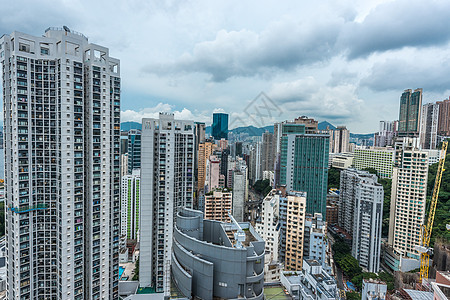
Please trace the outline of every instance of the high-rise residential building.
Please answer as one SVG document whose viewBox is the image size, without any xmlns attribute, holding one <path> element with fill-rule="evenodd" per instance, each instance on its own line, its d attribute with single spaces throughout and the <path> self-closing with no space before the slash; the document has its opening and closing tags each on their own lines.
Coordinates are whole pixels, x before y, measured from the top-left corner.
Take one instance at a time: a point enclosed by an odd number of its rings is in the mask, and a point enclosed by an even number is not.
<svg viewBox="0 0 450 300">
<path fill-rule="evenodd" d="M 327 228 L 325 220 L 323 220 L 322 216 L 319 212 L 313 215 L 306 215 L 304 224 L 303 255 L 304 259 L 313 259 L 318 261 L 324 266 L 326 266 L 327 236 Z"/>
<path fill-rule="evenodd" d="M 198 175 L 199 163 L 199 156 L 200 144 L 206 143 L 205 142 L 205 127 L 206 127 L 205 123 L 199 122 L 195 122 L 195 126 L 194 130 L 195 134 L 195 138 L 194 157 L 194 175 L 195 179 L 196 189 L 198 191 L 198 179 L 199 173 Z M 196 196 L 198 196 L 197 194 L 196 192 Z"/>
<path fill-rule="evenodd" d="M 212 136 L 215 140 L 228 139 L 228 114 L 222 113 L 214 113 L 213 115 L 212 132 Z"/>
<path fill-rule="evenodd" d="M 222 150 L 226 150 L 228 146 L 228 140 L 227 140 L 224 138 L 223 138 L 219 140 L 218 143 L 218 147 Z"/>
<path fill-rule="evenodd" d="M 175 216 L 182 207 L 192 208 L 193 202 L 194 176 L 193 172 L 194 146 L 194 121 L 174 120 L 174 114 L 160 113 L 158 119 L 150 119 L 144 118 L 142 124 L 142 141 L 141 172 L 141 200 L 140 207 L 141 211 L 140 222 L 140 265 L 139 286 L 144 287 L 152 287 L 158 292 L 163 292 L 167 297 L 170 293 L 170 272 L 172 244 L 172 236 Z"/>
<path fill-rule="evenodd" d="M 298 271 L 302 270 L 303 256 L 304 232 L 307 202 L 307 194 L 303 192 L 291 192 L 287 194 L 286 207 L 286 227 L 285 240 L 286 244 L 285 253 L 285 269 L 288 270 Z"/>
<path fill-rule="evenodd" d="M 449 99 L 446 99 L 442 101 L 437 101 L 436 103 L 439 107 L 438 129 L 438 135 L 445 136 L 450 136 L 450 96 Z"/>
<path fill-rule="evenodd" d="M 108 48 L 89 43 L 87 37 L 65 27 L 47 29 L 44 35 L 38 37 L 18 32 L 0 37 L 0 59 L 2 64 L 4 113 L 5 153 L 5 198 L 7 266 L 7 299 L 118 299 L 118 264 L 120 223 L 120 180 L 119 176 L 120 138 L 120 61 L 109 56 Z"/>
<path fill-rule="evenodd" d="M 339 217 L 340 225 L 346 232 L 352 236 L 352 254 L 359 262 L 360 266 L 369 272 L 378 272 L 380 265 L 381 237 L 382 219 L 384 193 L 383 188 L 377 181 L 377 176 L 366 171 L 361 171 L 353 169 L 349 169 L 341 171 L 340 186 L 340 191 L 339 195 L 340 199 Z"/>
<path fill-rule="evenodd" d="M 139 169 L 141 164 L 141 131 L 137 129 L 131 129 L 128 133 L 128 174 L 131 174 L 133 169 Z"/>
<path fill-rule="evenodd" d="M 273 134 L 269 132 L 265 132 L 262 136 L 261 162 L 261 168 L 262 172 L 267 171 L 273 171 L 274 169 L 274 160 L 275 156 L 274 152 L 276 145 L 274 145 L 274 134 Z"/>
<path fill-rule="evenodd" d="M 260 235 L 265 242 L 265 282 L 279 282 L 280 278 L 280 272 L 282 269 L 282 265 L 279 259 L 281 232 L 279 220 L 280 206 L 280 201 L 281 192 L 273 189 L 263 200 L 261 207 L 261 218 L 256 222 L 255 227 L 256 232 Z"/>
<path fill-rule="evenodd" d="M 203 143 L 199 144 L 198 156 L 198 172 L 197 187 L 197 191 L 203 191 L 204 189 L 206 178 L 206 173 L 207 163 L 214 150 L 215 146 L 211 141 L 206 141 Z"/>
<path fill-rule="evenodd" d="M 376 147 L 380 147 L 393 146 L 394 144 L 394 139 L 397 135 L 398 125 L 398 121 L 380 121 L 380 125 L 379 130 L 374 136 L 374 146 Z"/>
<path fill-rule="evenodd" d="M 437 145 L 438 138 L 437 133 L 438 129 L 439 109 L 439 105 L 434 103 L 430 103 L 423 105 L 421 114 L 420 137 L 421 149 L 435 149 Z"/>
<path fill-rule="evenodd" d="M 345 126 L 338 126 L 336 129 L 332 130 L 327 130 L 330 136 L 329 142 L 330 144 L 330 148 L 329 152 L 332 153 L 344 153 L 349 151 L 350 132 L 349 131 Z"/>
<path fill-rule="evenodd" d="M 304 191 L 307 193 L 307 203 L 306 212 L 312 214 L 318 212 L 325 216 L 326 212 L 326 200 L 328 173 L 329 145 L 329 134 L 309 134 L 305 133 L 305 126 L 302 124 L 283 124 L 282 129 L 281 145 L 280 168 L 280 179 L 278 184 L 285 185 L 287 190 Z"/>
<path fill-rule="evenodd" d="M 251 148 L 249 158 L 249 179 L 252 184 L 254 184 L 254 183 L 262 178 L 261 149 L 261 142 L 257 142 L 250 145 Z"/>
<path fill-rule="evenodd" d="M 125 154 L 128 153 L 128 131 L 121 131 L 120 140 L 120 152 L 121 154 Z"/>
<path fill-rule="evenodd" d="M 170 254 L 171 260 L 171 270 L 174 283 L 184 297 L 195 299 L 247 299 L 264 300 L 264 241 L 253 228 L 250 223 L 225 223 L 213 220 L 203 219 L 202 212 L 189 209 L 184 209 L 179 212 L 174 226 L 173 247 Z"/>
<path fill-rule="evenodd" d="M 409 136 L 415 137 L 419 136 L 420 127 L 420 123 L 422 104 L 422 89 L 417 89 L 413 91 L 410 89 L 406 89 L 402 94 L 400 99 L 399 122 L 398 132 L 398 136 L 403 137 Z"/>
<path fill-rule="evenodd" d="M 231 213 L 232 205 L 232 192 L 224 190 L 222 191 L 214 191 L 209 194 L 205 195 L 204 211 L 204 215 L 205 219 L 214 220 L 222 222 L 230 222 L 229 213 Z"/>
<path fill-rule="evenodd" d="M 372 168 L 376 170 L 378 175 L 382 178 L 391 178 L 393 170 L 394 162 L 394 157 L 395 153 L 394 148 L 378 147 L 366 147 L 362 146 L 355 149 L 354 153 L 353 162 L 353 167 L 359 170 L 368 168 Z"/>
<path fill-rule="evenodd" d="M 238 170 L 233 171 L 233 183 L 232 210 L 232 214 L 235 219 L 239 222 L 244 222 L 244 213 L 245 203 L 247 195 L 247 176 L 245 172 Z"/>
<path fill-rule="evenodd" d="M 405 138 L 395 143 L 395 161 L 392 179 L 391 204 L 390 211 L 388 243 L 393 249 L 396 254 L 404 257 L 419 258 L 418 253 L 415 249 L 415 246 L 420 244 L 420 233 L 421 227 L 424 222 L 426 203 L 426 196 L 428 173 L 428 158 L 426 152 L 419 150 L 419 146 L 418 139 L 412 138 Z"/>
<path fill-rule="evenodd" d="M 122 177 L 121 198 L 121 235 L 126 235 L 127 239 L 138 240 L 139 221 L 139 217 L 140 191 L 140 169 L 134 169 L 131 175 L 126 175 Z"/>
<path fill-rule="evenodd" d="M 215 155 L 211 155 L 207 162 L 206 173 L 206 178 L 204 191 L 209 192 L 214 190 L 218 188 L 223 188 L 225 184 L 221 182 L 220 177 L 221 177 L 220 170 L 220 161 Z"/>
<path fill-rule="evenodd" d="M 205 131 L 206 127 L 205 123 L 201 122 L 195 122 L 195 136 L 197 148 L 199 144 L 204 143 L 206 139 L 205 135 Z"/>
</svg>

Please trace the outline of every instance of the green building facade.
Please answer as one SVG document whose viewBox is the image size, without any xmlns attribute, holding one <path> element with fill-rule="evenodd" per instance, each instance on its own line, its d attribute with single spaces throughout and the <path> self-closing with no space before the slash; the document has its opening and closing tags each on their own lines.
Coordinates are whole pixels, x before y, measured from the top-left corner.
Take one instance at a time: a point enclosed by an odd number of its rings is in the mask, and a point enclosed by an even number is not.
<svg viewBox="0 0 450 300">
<path fill-rule="evenodd" d="M 127 239 L 137 239 L 139 228 L 139 216 L 140 194 L 140 176 L 138 175 L 139 169 L 133 171 L 133 175 L 125 175 L 122 179 L 121 212 L 121 234 L 127 236 Z"/>
<path fill-rule="evenodd" d="M 326 211 L 326 203 L 328 172 L 329 148 L 329 134 L 305 134 L 305 126 L 302 124 L 285 124 L 282 129 L 280 167 L 280 185 L 286 185 L 287 191 L 299 191 L 307 193 L 306 198 L 307 205 L 306 212 L 311 214 L 316 213 L 322 213 L 325 219 Z"/>
</svg>

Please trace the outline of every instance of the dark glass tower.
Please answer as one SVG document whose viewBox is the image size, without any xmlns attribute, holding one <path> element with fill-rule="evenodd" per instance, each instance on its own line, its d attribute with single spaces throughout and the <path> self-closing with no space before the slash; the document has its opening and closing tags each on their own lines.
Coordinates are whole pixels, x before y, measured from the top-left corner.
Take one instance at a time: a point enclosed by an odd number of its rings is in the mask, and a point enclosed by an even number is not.
<svg viewBox="0 0 450 300">
<path fill-rule="evenodd" d="M 404 91 L 400 99 L 399 125 L 398 134 L 400 137 L 411 136 L 419 136 L 420 122 L 421 111 L 422 105 L 422 89 L 418 89 L 414 90 L 414 92 L 410 89 Z"/>
<path fill-rule="evenodd" d="M 215 140 L 219 140 L 223 138 L 228 140 L 228 114 L 222 113 L 215 113 L 213 114 L 212 135 Z"/>
</svg>

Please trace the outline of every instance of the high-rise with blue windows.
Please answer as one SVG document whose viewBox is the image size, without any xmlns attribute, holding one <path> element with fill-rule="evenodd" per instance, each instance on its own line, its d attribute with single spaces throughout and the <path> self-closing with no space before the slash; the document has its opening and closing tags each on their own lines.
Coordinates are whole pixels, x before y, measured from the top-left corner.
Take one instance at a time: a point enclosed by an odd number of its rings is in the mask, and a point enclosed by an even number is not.
<svg viewBox="0 0 450 300">
<path fill-rule="evenodd" d="M 286 123 L 282 125 L 280 165 L 280 185 L 286 185 L 286 191 L 299 191 L 306 192 L 306 212 L 310 214 L 320 213 L 325 217 L 326 209 L 326 202 L 328 171 L 329 147 L 329 134 L 306 133 L 306 128 L 304 124 Z"/>
<path fill-rule="evenodd" d="M 137 129 L 131 129 L 128 133 L 128 174 L 132 174 L 133 169 L 139 169 L 141 166 L 141 131 Z"/>
<path fill-rule="evenodd" d="M 215 113 L 213 114 L 212 135 L 215 140 L 219 140 L 223 138 L 228 140 L 228 114 L 222 113 Z"/>
</svg>

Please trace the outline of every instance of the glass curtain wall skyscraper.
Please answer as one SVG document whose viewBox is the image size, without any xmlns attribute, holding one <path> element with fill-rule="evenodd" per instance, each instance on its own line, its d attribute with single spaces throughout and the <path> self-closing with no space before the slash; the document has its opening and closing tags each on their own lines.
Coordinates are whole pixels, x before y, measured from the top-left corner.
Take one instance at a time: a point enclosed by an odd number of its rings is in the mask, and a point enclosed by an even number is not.
<svg viewBox="0 0 450 300">
<path fill-rule="evenodd" d="M 5 180 L 7 275 L 7 299 L 118 299 L 118 265 L 120 221 L 120 188 L 119 167 L 120 145 L 120 74 L 119 60 L 110 57 L 108 48 L 94 44 L 90 44 L 85 36 L 65 28 L 48 28 L 43 36 L 38 37 L 18 32 L 3 36 L 0 40 L 0 57 L 3 79 L 5 149 Z"/>
<path fill-rule="evenodd" d="M 329 147 L 329 134 L 305 133 L 306 129 L 304 124 L 282 124 L 280 167 L 280 185 L 286 185 L 287 191 L 297 191 L 306 192 L 306 212 L 310 214 L 320 213 L 325 217 L 326 211 L 326 202 L 328 171 Z"/>
<path fill-rule="evenodd" d="M 404 137 L 408 136 L 417 137 L 419 136 L 420 127 L 420 123 L 422 104 L 422 89 L 417 89 L 413 91 L 410 89 L 406 89 L 402 94 L 400 101 L 399 123 L 398 134 L 400 137 Z"/>
<path fill-rule="evenodd" d="M 215 113 L 213 114 L 212 135 L 215 140 L 219 140 L 223 138 L 228 140 L 228 114 L 222 113 Z"/>
</svg>

